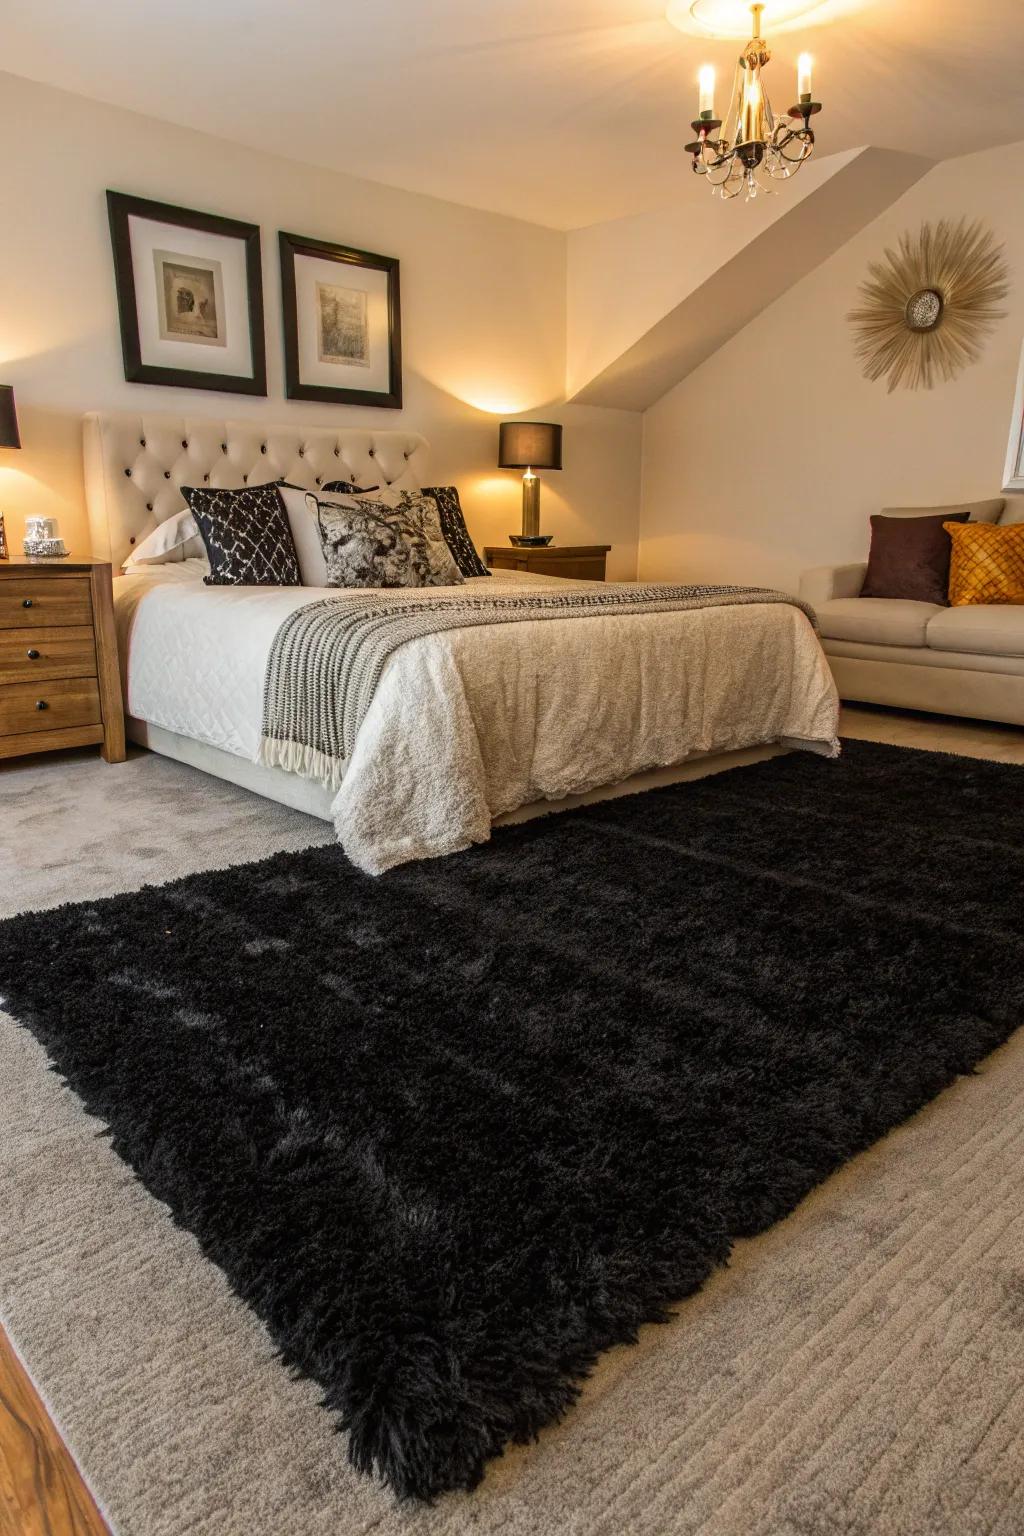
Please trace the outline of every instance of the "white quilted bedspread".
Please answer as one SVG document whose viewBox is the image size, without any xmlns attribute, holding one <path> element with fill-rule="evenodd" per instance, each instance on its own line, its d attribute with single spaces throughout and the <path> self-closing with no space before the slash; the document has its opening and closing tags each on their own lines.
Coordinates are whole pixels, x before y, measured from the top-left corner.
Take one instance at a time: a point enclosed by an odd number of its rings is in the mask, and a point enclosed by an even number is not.
<svg viewBox="0 0 1024 1536">
<path fill-rule="evenodd" d="M 838 698 L 823 652 L 804 613 L 787 605 L 753 605 L 680 612 L 602 616 L 489 626 L 434 635 L 405 645 L 389 660 L 332 808 L 339 840 L 352 861 L 373 874 L 407 860 L 445 854 L 489 838 L 492 818 L 538 799 L 556 799 L 679 762 L 696 752 L 720 751 L 783 740 L 831 751 L 837 732 Z M 200 563 L 186 562 L 115 580 L 115 601 L 129 715 L 256 762 L 259 747 L 264 676 L 272 639 L 287 613 L 331 593 L 320 589 L 206 587 Z M 469 583 L 514 582 L 521 591 L 550 586 L 556 579 L 501 573 Z"/>
</svg>

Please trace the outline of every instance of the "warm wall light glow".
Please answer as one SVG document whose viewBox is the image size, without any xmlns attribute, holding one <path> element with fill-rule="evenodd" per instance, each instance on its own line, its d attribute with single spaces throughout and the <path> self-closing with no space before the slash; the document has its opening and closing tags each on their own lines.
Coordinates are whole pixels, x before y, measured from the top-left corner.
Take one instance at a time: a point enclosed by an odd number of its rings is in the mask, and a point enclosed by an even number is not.
<svg viewBox="0 0 1024 1536">
<path fill-rule="evenodd" d="M 515 416 L 534 408 L 535 402 L 512 397 L 497 390 L 475 389 L 471 386 L 456 388 L 449 387 L 449 392 L 466 404 L 479 411 L 503 417 Z"/>
<path fill-rule="evenodd" d="M 457 368 L 451 361 L 442 357 L 436 366 L 422 371 L 426 382 L 463 404 L 479 412 L 503 418 L 520 416 L 536 410 L 552 398 L 555 392 L 552 379 L 534 381 L 523 375 L 526 370 L 514 366 L 515 359 L 509 359 L 506 367 L 473 371 Z M 564 381 L 559 374 L 556 384 L 561 385 Z M 493 371 L 493 379 L 486 376 Z"/>
<path fill-rule="evenodd" d="M 668 20 L 681 31 L 707 37 L 748 39 L 752 30 L 750 0 L 670 0 L 666 12 Z M 762 35 L 781 32 L 802 23 L 815 22 L 862 4 L 864 0 L 765 0 L 762 22 Z"/>
<path fill-rule="evenodd" d="M 72 505 L 40 477 L 12 463 L 19 456 L 18 452 L 0 452 L 0 512 L 4 513 L 8 548 L 13 553 L 19 553 L 27 518 L 36 515 L 58 517 L 60 532 L 73 553 L 88 549 L 88 538 L 84 534 L 84 512 Z"/>
</svg>

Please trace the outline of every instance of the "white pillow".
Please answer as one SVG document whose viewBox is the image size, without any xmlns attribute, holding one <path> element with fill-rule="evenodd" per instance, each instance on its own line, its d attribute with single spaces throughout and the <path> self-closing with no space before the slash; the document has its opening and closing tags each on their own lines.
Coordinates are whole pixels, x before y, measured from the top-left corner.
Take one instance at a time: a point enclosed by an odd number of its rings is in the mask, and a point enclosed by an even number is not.
<svg viewBox="0 0 1024 1536">
<path fill-rule="evenodd" d="M 193 515 L 187 507 L 162 523 L 134 549 L 123 567 L 126 572 L 135 567 L 201 557 L 206 558 L 206 549 Z"/>
<path fill-rule="evenodd" d="M 318 502 L 350 508 L 354 505 L 352 497 L 339 493 L 316 493 L 279 483 L 277 488 L 284 502 L 289 521 L 303 586 L 326 587 L 328 583 L 328 572 L 322 544 L 318 513 Z M 393 506 L 401 506 L 405 493 L 386 489 L 375 491 L 362 497 Z"/>
<path fill-rule="evenodd" d="M 303 586 L 324 587 L 327 583 L 327 573 L 318 524 L 315 500 L 311 511 L 306 503 L 309 492 L 296 487 L 279 483 L 277 487 L 287 513 L 299 566 L 301 581 Z"/>
</svg>

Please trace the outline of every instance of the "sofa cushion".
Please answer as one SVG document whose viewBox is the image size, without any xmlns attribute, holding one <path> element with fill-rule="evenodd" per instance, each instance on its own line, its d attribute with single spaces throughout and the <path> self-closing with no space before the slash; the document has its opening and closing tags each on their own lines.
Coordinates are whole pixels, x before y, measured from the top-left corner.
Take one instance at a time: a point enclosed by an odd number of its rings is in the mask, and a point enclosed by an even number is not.
<svg viewBox="0 0 1024 1536">
<path fill-rule="evenodd" d="M 893 518 L 880 513 L 871 516 L 871 542 L 867 572 L 860 595 L 865 598 L 904 599 L 942 605 L 946 603 L 952 547 L 948 530 L 958 522 L 967 523 L 967 511 L 960 511 L 947 520 L 943 515 Z"/>
<path fill-rule="evenodd" d="M 924 647 L 927 643 L 926 635 L 930 620 L 945 611 L 937 604 L 892 598 L 860 598 L 834 599 L 821 604 L 815 609 L 822 637 L 885 645 Z"/>
<path fill-rule="evenodd" d="M 939 610 L 928 623 L 926 643 L 931 649 L 1024 658 L 1024 606 L 992 605 L 973 605 Z"/>
<path fill-rule="evenodd" d="M 1008 499 L 1004 510 L 999 519 L 1000 526 L 1011 526 L 1024 522 L 1024 496 L 1016 496 Z"/>
<path fill-rule="evenodd" d="M 946 506 L 896 507 L 887 507 L 882 509 L 883 515 L 890 517 L 908 518 L 937 515 L 942 515 L 948 518 L 965 511 L 972 522 L 994 523 L 998 521 L 1006 506 L 1006 498 L 1001 497 L 972 502 L 963 501 Z"/>
</svg>

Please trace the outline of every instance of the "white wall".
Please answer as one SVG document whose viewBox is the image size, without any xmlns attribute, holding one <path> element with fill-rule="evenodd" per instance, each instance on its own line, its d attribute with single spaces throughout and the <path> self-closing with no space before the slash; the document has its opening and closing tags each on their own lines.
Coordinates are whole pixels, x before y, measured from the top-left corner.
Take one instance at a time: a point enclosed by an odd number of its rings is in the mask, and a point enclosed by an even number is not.
<svg viewBox="0 0 1024 1536">
<path fill-rule="evenodd" d="M 890 209 L 774 304 L 645 413 L 640 571 L 642 579 L 755 582 L 793 588 L 803 567 L 866 557 L 869 514 L 888 505 L 934 504 L 999 495 L 1024 323 L 1024 200 L 1010 173 L 1023 145 L 946 162 L 936 167 Z M 1002 320 L 978 363 L 935 391 L 887 393 L 885 383 L 869 384 L 858 371 L 847 316 L 869 262 L 924 220 L 985 218 L 1006 246 L 1013 286 Z"/>
<path fill-rule="evenodd" d="M 498 419 L 519 413 L 565 422 L 565 471 L 544 477 L 543 524 L 561 542 L 611 542 L 610 574 L 635 575 L 641 418 L 632 413 L 565 405 L 565 236 L 559 232 L 278 158 L 9 76 L 0 74 L 0 137 L 10 148 L 5 167 L 0 279 L 5 324 L 0 335 L 0 382 L 15 385 L 24 447 L 20 453 L 0 451 L 0 504 L 16 548 L 27 514 L 57 515 L 74 550 L 88 553 L 81 468 L 80 417 L 88 409 L 164 410 L 289 422 L 408 425 L 429 437 L 436 480 L 460 485 L 471 530 L 479 543 L 502 542 L 519 526 L 519 478 L 496 469 Z M 262 228 L 269 381 L 268 399 L 129 384 L 123 374 L 104 194 L 106 187 L 258 223 Z M 279 228 L 385 253 L 401 259 L 405 408 L 398 413 L 284 400 L 276 234 Z"/>
<path fill-rule="evenodd" d="M 655 210 L 570 231 L 568 235 L 567 392 L 572 397 L 737 254 L 850 163 L 860 151 L 852 150 L 812 161 L 778 194 L 747 202 L 740 198 L 726 205 L 711 195 L 707 181 L 687 174 L 673 203 Z"/>
</svg>

